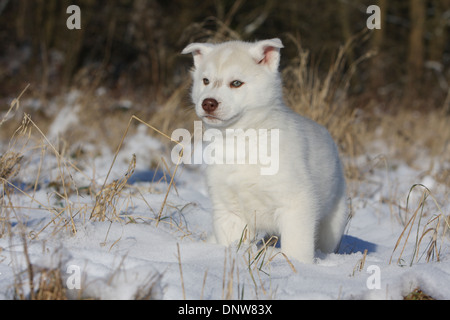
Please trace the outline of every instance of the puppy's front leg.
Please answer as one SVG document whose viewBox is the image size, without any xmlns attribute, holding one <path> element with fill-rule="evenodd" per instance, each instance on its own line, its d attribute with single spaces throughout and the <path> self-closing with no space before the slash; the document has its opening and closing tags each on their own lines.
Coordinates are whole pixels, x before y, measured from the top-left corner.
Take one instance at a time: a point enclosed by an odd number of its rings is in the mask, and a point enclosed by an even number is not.
<svg viewBox="0 0 450 320">
<path fill-rule="evenodd" d="M 277 210 L 277 218 L 279 225 L 279 229 L 281 236 L 281 251 L 286 254 L 289 258 L 293 258 L 305 263 L 312 263 L 314 258 L 315 242 L 315 235 L 316 223 L 313 215 L 302 207 L 297 207 L 295 208 L 291 207 L 289 208 L 281 208 Z"/>
<path fill-rule="evenodd" d="M 217 242 L 220 244 L 228 246 L 234 242 L 240 240 L 243 236 L 244 231 L 247 227 L 245 221 L 237 215 L 233 213 L 219 208 L 214 208 L 214 230 Z M 250 237 L 247 233 L 247 239 Z"/>
</svg>

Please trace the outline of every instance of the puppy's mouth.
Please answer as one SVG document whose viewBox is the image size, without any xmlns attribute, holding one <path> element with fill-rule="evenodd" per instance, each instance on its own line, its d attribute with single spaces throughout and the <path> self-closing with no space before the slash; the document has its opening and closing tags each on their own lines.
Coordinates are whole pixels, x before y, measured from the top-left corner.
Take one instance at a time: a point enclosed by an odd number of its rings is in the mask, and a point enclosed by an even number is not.
<svg viewBox="0 0 450 320">
<path fill-rule="evenodd" d="M 213 115 L 208 114 L 204 116 L 203 115 L 203 119 L 214 120 L 223 121 L 222 119 L 218 117 Z"/>
<path fill-rule="evenodd" d="M 232 117 L 224 119 L 224 118 L 209 114 L 204 115 L 200 117 L 204 123 L 214 127 L 225 127 L 230 125 L 236 121 L 239 117 L 241 115 L 237 114 L 232 116 Z"/>
<path fill-rule="evenodd" d="M 225 125 L 226 121 L 226 120 L 223 119 L 214 115 L 207 114 L 207 115 L 202 116 L 201 118 L 204 123 L 210 126 L 217 127 L 221 127 Z"/>
</svg>

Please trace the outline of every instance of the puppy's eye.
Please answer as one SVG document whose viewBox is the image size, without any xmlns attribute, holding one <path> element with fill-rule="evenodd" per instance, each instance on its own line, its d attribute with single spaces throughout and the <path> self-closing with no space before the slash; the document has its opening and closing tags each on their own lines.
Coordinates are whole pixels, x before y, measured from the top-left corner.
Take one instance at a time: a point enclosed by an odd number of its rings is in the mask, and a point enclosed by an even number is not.
<svg viewBox="0 0 450 320">
<path fill-rule="evenodd" d="M 204 85 L 209 85 L 210 82 L 209 79 L 205 78 L 203 80 Z"/>
<path fill-rule="evenodd" d="M 230 85 L 231 88 L 238 88 L 242 86 L 245 83 L 238 80 L 235 80 L 231 82 Z"/>
</svg>

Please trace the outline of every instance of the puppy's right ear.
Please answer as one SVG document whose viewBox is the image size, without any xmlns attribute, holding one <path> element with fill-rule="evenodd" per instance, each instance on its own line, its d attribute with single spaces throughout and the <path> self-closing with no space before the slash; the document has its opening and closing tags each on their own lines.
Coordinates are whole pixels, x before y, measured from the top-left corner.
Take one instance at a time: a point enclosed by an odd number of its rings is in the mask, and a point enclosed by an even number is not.
<svg viewBox="0 0 450 320">
<path fill-rule="evenodd" d="M 183 49 L 182 54 L 187 54 L 192 53 L 193 55 L 194 63 L 195 67 L 199 67 L 198 66 L 201 62 L 206 54 L 207 54 L 212 50 L 214 46 L 213 44 L 205 43 L 192 43 L 187 46 L 187 47 Z"/>
</svg>

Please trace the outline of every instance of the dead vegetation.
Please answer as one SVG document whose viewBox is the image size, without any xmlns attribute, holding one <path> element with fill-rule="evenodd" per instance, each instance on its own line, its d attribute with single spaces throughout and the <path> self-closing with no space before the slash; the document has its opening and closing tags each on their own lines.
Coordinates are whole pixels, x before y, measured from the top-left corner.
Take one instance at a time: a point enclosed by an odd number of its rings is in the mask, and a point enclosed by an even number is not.
<svg viewBox="0 0 450 320">
<path fill-rule="evenodd" d="M 445 243 L 448 237 L 448 231 L 450 227 L 450 223 L 449 216 L 444 213 L 431 192 L 426 186 L 420 185 L 414 185 L 411 188 L 407 198 L 405 211 L 407 219 L 405 226 L 396 243 L 389 263 L 391 263 L 394 255 L 402 242 L 401 250 L 398 255 L 397 264 L 402 265 L 408 264 L 411 266 L 425 256 L 426 262 L 435 261 L 440 261 L 440 255 L 443 243 Z M 411 213 L 410 208 L 410 196 L 415 189 L 423 189 L 422 194 L 415 210 Z M 415 235 L 415 239 L 412 246 L 412 254 L 409 262 L 402 256 L 408 244 L 408 240 L 410 236 L 414 237 L 411 233 L 415 227 Z M 434 208 L 429 206 L 429 202 L 434 203 Z M 428 240 L 428 243 L 421 243 Z"/>
<path fill-rule="evenodd" d="M 415 301 L 422 301 L 435 300 L 434 298 L 427 294 L 422 291 L 421 289 L 417 288 L 410 293 L 404 297 L 404 300 Z"/>
</svg>

